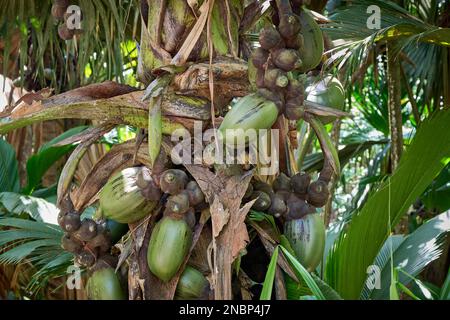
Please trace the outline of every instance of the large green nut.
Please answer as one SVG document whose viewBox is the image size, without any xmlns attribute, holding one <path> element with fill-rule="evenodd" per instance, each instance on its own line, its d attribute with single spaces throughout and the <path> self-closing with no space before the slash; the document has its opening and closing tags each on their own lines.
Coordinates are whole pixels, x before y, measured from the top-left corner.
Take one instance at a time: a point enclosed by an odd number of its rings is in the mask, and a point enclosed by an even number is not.
<svg viewBox="0 0 450 320">
<path fill-rule="evenodd" d="M 175 299 L 180 300 L 205 299 L 209 291 L 209 285 L 208 281 L 202 273 L 196 269 L 187 265 L 185 269 L 180 277 L 176 290 Z"/>
<path fill-rule="evenodd" d="M 319 26 L 307 9 L 303 9 L 300 15 L 301 27 L 300 33 L 303 37 L 303 43 L 305 44 L 300 47 L 299 52 L 302 63 L 299 69 L 300 72 L 305 73 L 315 68 L 320 64 L 324 50 L 324 46 L 323 35 L 321 30 Z"/>
<path fill-rule="evenodd" d="M 142 194 L 141 189 L 137 183 L 138 176 L 141 170 L 149 170 L 144 167 L 134 167 L 125 169 L 110 178 L 101 191 L 99 195 L 99 200 L 100 208 L 104 217 L 123 224 L 134 223 L 152 213 L 152 211 L 156 205 L 156 202 L 147 200 Z"/>
<path fill-rule="evenodd" d="M 151 235 L 147 255 L 147 260 L 150 271 L 157 277 L 167 283 L 177 272 L 185 259 L 191 245 L 193 236 L 192 231 L 186 222 L 182 219 L 176 219 L 169 216 L 165 216 L 157 223 Z"/>
<path fill-rule="evenodd" d="M 323 221 L 319 214 L 311 213 L 300 219 L 286 221 L 284 228 L 284 233 L 292 247 L 300 263 L 309 271 L 313 271 L 320 263 L 322 259 L 325 246 L 325 229 Z"/>
<path fill-rule="evenodd" d="M 331 75 L 329 75 L 321 80 L 310 85 L 306 90 L 307 96 L 306 100 L 322 105 L 326 107 L 342 110 L 345 105 L 345 91 L 343 86 L 339 80 Z M 318 118 L 323 122 L 321 123 L 327 124 L 335 120 L 336 118 L 332 116 L 323 116 Z"/>
<path fill-rule="evenodd" d="M 238 100 L 238 101 L 225 116 L 219 128 L 219 131 L 227 144 L 233 144 L 240 139 L 245 139 L 245 143 L 249 143 L 250 139 L 257 138 L 250 135 L 246 136 L 249 132 L 246 130 L 253 129 L 257 135 L 259 129 L 270 129 L 278 117 L 278 110 L 276 105 L 273 101 L 268 100 L 258 93 L 253 93 Z"/>
<path fill-rule="evenodd" d="M 87 281 L 86 289 L 87 295 L 90 300 L 125 300 L 126 296 L 120 284 L 119 279 L 113 268 L 104 268 L 95 271 Z"/>
</svg>

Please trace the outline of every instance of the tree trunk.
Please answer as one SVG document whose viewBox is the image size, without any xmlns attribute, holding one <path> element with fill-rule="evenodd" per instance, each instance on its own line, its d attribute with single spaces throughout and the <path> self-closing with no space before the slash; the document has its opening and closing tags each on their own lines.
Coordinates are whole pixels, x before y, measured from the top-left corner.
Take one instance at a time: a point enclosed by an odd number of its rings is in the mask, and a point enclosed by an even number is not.
<svg viewBox="0 0 450 320">
<path fill-rule="evenodd" d="M 401 100 L 401 81 L 400 62 L 396 55 L 392 44 L 388 42 L 387 47 L 388 85 L 388 101 L 389 123 L 391 138 L 391 154 L 390 159 L 391 163 L 390 167 L 390 171 L 393 172 L 398 164 L 402 153 L 403 145 L 402 119 Z"/>
<path fill-rule="evenodd" d="M 157 1 L 143 0 L 141 4 L 143 21 L 138 68 L 138 76 L 141 82 L 148 84 L 156 77 L 154 70 L 164 65 L 173 64 L 184 65 L 183 60 L 194 62 L 216 61 L 225 56 L 237 58 L 239 50 L 239 29 L 244 11 L 244 2 L 239 0 L 229 0 L 219 1 L 207 0 L 198 2 L 173 0 Z M 201 72 L 201 64 L 194 65 L 194 72 L 189 69 L 175 78 L 173 85 L 195 83 L 196 87 L 187 94 L 194 96 L 202 96 L 211 101 L 211 111 L 229 103 L 231 92 L 235 97 L 244 94 L 248 91 L 247 72 L 245 67 L 244 74 L 232 67 L 233 63 L 229 60 L 229 68 L 222 68 L 220 74 L 216 74 L 214 68 L 207 65 L 208 74 Z M 232 228 L 234 219 L 238 219 L 241 211 L 221 196 L 220 192 L 210 185 L 200 187 L 215 191 L 207 196 L 210 206 L 214 202 L 230 212 L 230 228 L 225 227 L 221 234 L 214 237 L 213 244 L 214 269 L 211 276 L 215 299 L 232 299 L 231 286 L 231 264 L 236 254 L 230 246 L 230 232 L 225 231 Z M 155 299 L 157 294 L 162 299 L 171 299 L 179 275 L 172 279 L 168 285 L 162 285 L 160 280 L 152 276 L 147 269 L 146 254 L 142 255 L 137 251 L 132 259 L 136 259 L 140 270 L 129 275 L 131 280 L 138 279 L 144 282 L 145 294 L 136 294 L 146 299 Z M 221 86 L 221 79 L 232 73 L 231 79 L 226 88 Z M 213 224 L 217 216 L 211 211 L 211 217 Z M 212 111 L 210 117 L 216 116 Z M 224 59 L 223 66 L 228 63 Z M 149 290 L 154 291 L 153 295 Z"/>
</svg>

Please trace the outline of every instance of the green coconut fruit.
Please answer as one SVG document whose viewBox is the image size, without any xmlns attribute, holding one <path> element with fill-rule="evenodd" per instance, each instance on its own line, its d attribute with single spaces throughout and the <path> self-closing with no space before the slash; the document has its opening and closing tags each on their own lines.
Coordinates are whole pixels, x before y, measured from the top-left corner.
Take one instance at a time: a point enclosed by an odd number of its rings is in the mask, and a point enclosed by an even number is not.
<svg viewBox="0 0 450 320">
<path fill-rule="evenodd" d="M 321 61 L 324 50 L 324 44 L 322 31 L 317 23 L 314 19 L 309 10 L 305 9 L 301 11 L 300 16 L 301 28 L 300 33 L 303 37 L 303 41 L 304 45 L 299 48 L 300 58 L 302 62 L 301 66 L 298 68 L 300 72 L 305 73 L 317 67 Z"/>
<path fill-rule="evenodd" d="M 156 202 L 147 200 L 142 194 L 142 189 L 137 185 L 137 180 L 141 170 L 149 170 L 144 167 L 131 167 L 123 170 L 110 178 L 101 191 L 99 197 L 99 203 L 101 211 L 104 217 L 124 224 L 133 223 L 152 213 L 152 211 L 156 205 Z"/>
<path fill-rule="evenodd" d="M 325 246 L 325 229 L 323 221 L 320 215 L 316 213 L 311 213 L 300 219 L 286 221 L 284 228 L 284 233 L 295 253 L 300 263 L 309 271 L 313 271 L 318 266 L 322 259 Z"/>
<path fill-rule="evenodd" d="M 176 274 L 183 262 L 188 252 L 192 242 L 193 233 L 184 219 L 176 219 L 169 216 L 165 216 L 157 223 L 151 235 L 147 255 L 147 260 L 150 271 L 158 278 L 165 282 L 169 281 Z"/>
<path fill-rule="evenodd" d="M 307 97 L 306 100 L 322 105 L 326 107 L 342 110 L 345 105 L 345 91 L 343 86 L 339 80 L 331 75 L 327 75 L 326 77 L 314 83 L 307 87 L 306 92 Z M 321 123 L 327 124 L 335 120 L 336 118 L 332 116 L 322 116 L 318 118 L 323 122 Z"/>
<path fill-rule="evenodd" d="M 87 282 L 86 289 L 87 295 L 90 300 L 125 300 L 126 296 L 120 284 L 118 276 L 115 272 L 113 268 L 108 267 L 94 271 L 90 277 Z"/>
<path fill-rule="evenodd" d="M 205 277 L 201 272 L 194 268 L 187 265 L 180 277 L 176 290 L 175 295 L 175 299 L 179 300 L 183 300 L 206 299 L 209 289 L 209 283 Z"/>
</svg>

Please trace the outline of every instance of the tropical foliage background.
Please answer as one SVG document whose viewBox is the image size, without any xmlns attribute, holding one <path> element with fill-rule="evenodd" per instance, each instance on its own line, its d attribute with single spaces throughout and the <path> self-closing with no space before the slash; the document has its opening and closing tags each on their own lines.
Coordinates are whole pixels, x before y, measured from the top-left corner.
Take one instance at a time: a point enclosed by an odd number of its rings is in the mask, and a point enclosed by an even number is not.
<svg viewBox="0 0 450 320">
<path fill-rule="evenodd" d="M 326 39 L 326 48 L 321 71 L 335 73 L 345 85 L 347 96 L 345 110 L 353 115 L 326 126 L 337 148 L 342 170 L 339 180 L 333 181 L 333 197 L 321 212 L 327 227 L 325 252 L 320 266 L 312 274 L 306 270 L 282 241 L 258 263 L 264 264 L 264 274 L 252 279 L 248 291 L 253 299 L 270 299 L 276 286 L 277 261 L 282 258 L 289 263 L 299 281 L 286 277 L 287 299 L 393 299 L 438 300 L 450 299 L 450 130 L 450 0 L 351 1 L 303 1 L 316 15 Z M 98 120 L 63 119 L 35 122 L 7 133 L 1 129 L 10 120 L 3 117 L 0 121 L 0 299 L 86 299 L 84 290 L 71 290 L 66 286 L 67 268 L 73 265 L 73 256 L 60 247 L 62 232 L 56 221 L 59 210 L 57 206 L 58 179 L 66 161 L 79 144 L 74 138 L 98 124 Z M 0 0 L 0 77 L 3 94 L 0 106 L 0 116 L 7 116 L 9 111 L 32 92 L 42 97 L 109 80 L 142 89 L 146 88 L 142 77 L 137 77 L 142 38 L 141 0 L 81 0 L 77 2 L 83 13 L 83 34 L 73 40 L 64 41 L 58 35 L 58 24 L 50 13 L 52 1 Z M 80 185 L 97 161 L 113 147 L 135 139 L 139 129 L 129 125 L 118 125 L 101 135 L 99 142 L 90 146 L 78 165 L 73 179 Z M 239 31 L 241 48 L 250 48 L 273 8 L 268 0 L 246 0 L 244 6 L 255 13 Z M 304 171 L 316 172 L 324 163 L 318 142 L 308 137 L 311 129 L 304 123 L 298 131 L 300 149 L 298 162 Z M 263 225 L 275 239 L 281 238 L 272 218 L 253 211 L 246 220 L 253 243 L 259 241 L 257 229 Z M 381 18 L 377 29 L 369 28 L 368 17 L 377 17 Z M 82 215 L 91 217 L 95 209 L 89 206 Z M 249 52 L 243 49 L 237 54 L 247 61 Z M 199 6 L 205 1 L 185 1 Z M 238 262 L 234 268 L 237 275 L 241 274 Z M 117 245 L 123 250 L 125 241 Z M 254 259 L 249 250 L 248 259 Z"/>
</svg>

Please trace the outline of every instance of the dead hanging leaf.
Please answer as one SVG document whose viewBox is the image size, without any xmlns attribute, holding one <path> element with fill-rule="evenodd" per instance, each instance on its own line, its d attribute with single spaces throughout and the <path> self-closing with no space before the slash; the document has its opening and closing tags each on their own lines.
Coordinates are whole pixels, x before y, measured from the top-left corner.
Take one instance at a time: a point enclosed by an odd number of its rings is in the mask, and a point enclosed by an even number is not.
<svg viewBox="0 0 450 320">
<path fill-rule="evenodd" d="M 161 96 L 160 96 L 156 98 L 150 98 L 149 112 L 148 129 L 148 140 L 149 154 L 152 168 L 160 152 L 162 139 L 162 125 L 161 102 Z"/>
<path fill-rule="evenodd" d="M 76 143 L 79 142 L 86 142 L 93 139 L 94 138 L 98 138 L 94 140 L 94 141 L 114 128 L 114 125 L 110 124 L 106 124 L 102 125 L 89 128 L 79 133 L 69 137 L 61 141 L 54 144 L 53 146 L 57 147 L 59 146 L 63 146 Z"/>
<path fill-rule="evenodd" d="M 136 88 L 126 85 L 121 84 L 111 81 L 106 81 L 102 83 L 93 84 L 82 87 L 59 94 L 44 100 L 45 107 L 50 107 L 54 106 L 59 105 L 69 104 L 77 102 L 89 101 L 101 99 L 105 99 L 126 94 L 137 90 Z"/>
<path fill-rule="evenodd" d="M 201 233 L 198 241 L 191 254 L 188 264 L 189 265 L 195 268 L 201 272 L 205 274 L 211 271 L 209 267 L 208 258 L 208 248 L 212 241 L 212 230 L 209 225 L 205 225 Z M 207 219 L 204 221 L 199 223 L 206 223 Z"/>
<path fill-rule="evenodd" d="M 131 236 L 122 242 L 118 243 L 114 246 L 118 249 L 119 249 L 120 253 L 117 265 L 115 271 L 117 272 L 123 264 L 124 262 L 128 260 L 132 253 L 133 245 L 132 237 Z"/>
<path fill-rule="evenodd" d="M 29 93 L 21 98 L 16 105 L 11 114 L 12 119 L 19 118 L 39 111 L 43 109 L 57 105 L 62 105 L 77 102 L 108 98 L 131 92 L 136 90 L 135 88 L 110 81 L 108 81 L 98 84 L 94 84 L 79 88 L 60 94 L 50 97 L 52 90 L 47 88 L 35 93 Z"/>
<path fill-rule="evenodd" d="M 247 229 L 245 223 L 245 219 L 253 203 L 248 203 L 241 208 L 242 199 L 247 189 L 252 176 L 252 171 L 242 175 L 228 177 L 222 174 L 215 174 L 205 167 L 190 165 L 186 165 L 187 169 L 195 179 L 204 193 L 208 203 L 212 204 L 210 208 L 214 235 L 213 240 L 213 269 L 212 280 L 215 291 L 215 300 L 232 299 L 231 275 L 231 266 L 234 260 L 245 246 L 249 240 Z M 229 214 L 228 218 L 225 217 Z"/>
<path fill-rule="evenodd" d="M 215 213 L 216 218 L 214 219 L 213 220 L 212 228 L 213 232 L 213 237 L 216 238 L 222 230 L 224 226 L 228 223 L 230 215 L 229 210 L 223 208 L 223 206 L 217 198 L 215 198 L 213 203 L 211 206 L 211 212 L 215 212 L 216 214 Z"/>
<path fill-rule="evenodd" d="M 314 115 L 321 116 L 332 116 L 338 118 L 348 117 L 352 117 L 353 116 L 349 113 L 335 108 L 331 108 L 311 101 L 305 100 L 304 103 L 304 107 L 305 107 L 304 111 Z"/>
<path fill-rule="evenodd" d="M 340 163 L 338 154 L 336 149 L 322 122 L 314 117 L 306 117 L 305 120 L 310 124 L 319 140 L 320 146 L 324 155 L 325 160 L 329 162 L 332 167 L 334 172 L 335 172 L 336 176 L 340 176 Z"/>
<path fill-rule="evenodd" d="M 16 103 L 20 103 L 22 101 L 26 102 L 28 104 L 32 104 L 33 101 L 38 101 L 49 98 L 53 94 L 54 90 L 53 88 L 44 88 L 34 93 L 30 93 L 26 94 L 19 99 Z"/>
<path fill-rule="evenodd" d="M 31 105 L 28 104 L 24 102 L 19 103 L 12 111 L 10 115 L 11 119 L 18 119 L 27 115 L 41 111 L 43 108 L 42 102 L 40 101 L 33 101 Z"/>
<path fill-rule="evenodd" d="M 171 64 L 178 65 L 184 65 L 188 59 L 198 40 L 202 34 L 207 20 L 210 9 L 210 4 L 211 0 L 208 0 L 203 3 L 199 10 L 200 11 L 200 15 L 197 20 L 191 31 L 185 40 L 178 52 L 172 60 Z"/>
<path fill-rule="evenodd" d="M 98 140 L 104 134 L 112 129 L 112 126 L 102 126 L 85 130 L 83 136 L 77 135 L 83 142 L 77 146 L 75 150 L 71 154 L 68 160 L 65 164 L 58 181 L 57 192 L 57 205 L 59 206 L 62 200 L 66 195 L 69 190 L 78 165 L 80 161 L 83 157 L 90 146 Z M 67 142 L 64 144 L 70 144 L 75 142 L 78 140 L 72 141 L 66 141 L 71 138 L 64 140 Z"/>
<path fill-rule="evenodd" d="M 142 283 L 142 279 L 140 279 L 140 275 L 138 263 L 138 259 L 136 257 L 134 253 L 129 257 L 128 270 L 128 296 L 129 300 L 144 300 L 144 290 L 142 287 L 146 285 Z"/>
<path fill-rule="evenodd" d="M 275 283 L 275 287 L 276 299 L 279 300 L 287 300 L 287 296 L 286 285 L 284 279 L 284 275 L 279 265 L 276 266 Z"/>
<path fill-rule="evenodd" d="M 232 233 L 234 234 L 232 242 L 232 249 L 231 254 L 232 260 L 231 262 L 235 260 L 239 254 L 247 245 L 249 241 L 249 237 L 247 229 L 245 222 L 246 217 L 256 199 L 255 199 L 245 204 L 240 210 L 234 222 L 234 227 L 232 231 L 230 231 L 230 236 Z"/>
<path fill-rule="evenodd" d="M 250 290 L 254 283 L 242 269 L 240 269 L 238 277 L 239 281 L 241 285 L 241 292 L 242 300 L 252 300 L 253 296 L 253 295 Z"/>
<path fill-rule="evenodd" d="M 255 223 L 258 227 L 254 228 L 257 232 L 263 245 L 265 248 L 269 256 L 273 256 L 272 255 L 275 249 L 278 244 L 274 238 L 269 235 L 272 233 L 269 228 L 264 228 L 260 225 Z M 290 265 L 282 254 L 280 254 L 277 260 L 277 265 L 293 279 L 298 279 L 295 274 Z M 263 230 L 265 232 L 260 232 Z"/>
</svg>

